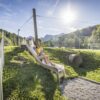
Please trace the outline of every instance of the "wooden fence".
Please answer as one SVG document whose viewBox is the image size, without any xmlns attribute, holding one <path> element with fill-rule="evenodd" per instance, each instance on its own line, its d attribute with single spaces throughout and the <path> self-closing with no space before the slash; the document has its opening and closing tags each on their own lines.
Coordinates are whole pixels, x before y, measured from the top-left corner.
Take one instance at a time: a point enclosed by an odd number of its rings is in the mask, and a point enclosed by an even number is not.
<svg viewBox="0 0 100 100">
<path fill-rule="evenodd" d="M 3 100 L 3 91 L 2 78 L 3 71 L 4 61 L 4 40 L 3 35 L 4 35 L 2 31 L 1 35 L 2 33 L 2 38 L 0 42 L 0 100 Z"/>
</svg>

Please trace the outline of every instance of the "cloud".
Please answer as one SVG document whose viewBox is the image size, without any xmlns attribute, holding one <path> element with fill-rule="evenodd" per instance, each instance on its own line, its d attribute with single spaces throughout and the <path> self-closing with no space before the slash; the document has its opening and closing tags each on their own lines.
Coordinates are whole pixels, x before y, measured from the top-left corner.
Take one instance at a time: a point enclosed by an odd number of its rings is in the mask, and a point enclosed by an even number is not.
<svg viewBox="0 0 100 100">
<path fill-rule="evenodd" d="M 59 27 L 61 26 L 57 27 L 49 27 L 39 26 L 39 31 L 48 31 L 52 33 L 56 32 L 56 34 L 64 32 L 62 33 L 69 33 L 77 30 L 77 28 L 72 26 L 64 27 Z"/>
<path fill-rule="evenodd" d="M 4 15 L 8 17 L 11 17 L 12 15 L 12 13 L 6 12 L 4 12 Z"/>
<path fill-rule="evenodd" d="M 54 14 L 57 7 L 60 1 L 61 0 L 56 0 L 55 4 L 53 6 L 50 10 L 47 11 L 47 16 L 52 16 Z"/>
<path fill-rule="evenodd" d="M 18 14 L 15 12 L 12 11 L 14 10 L 10 9 L 11 8 L 7 5 L 2 3 L 0 3 L 0 10 L 1 8 L 0 14 L 1 12 L 0 19 L 0 23 L 2 27 L 5 23 L 5 25 L 12 24 L 13 26 L 14 22 L 14 17 Z M 12 19 L 13 19 L 13 20 L 12 21 Z M 2 23 L 3 23 L 3 24 L 2 25 Z"/>
<path fill-rule="evenodd" d="M 13 12 L 7 5 L 0 3 L 0 8 L 1 8 L 5 11 L 12 13 Z"/>
<path fill-rule="evenodd" d="M 53 12 L 50 10 L 48 10 L 46 15 L 49 16 L 53 15 Z"/>
<path fill-rule="evenodd" d="M 60 1 L 61 0 L 56 0 L 56 3 L 55 3 L 53 12 L 53 14 L 56 9 Z"/>
<path fill-rule="evenodd" d="M 50 6 L 50 5 L 47 0 L 36 0 L 38 1 L 37 5 L 38 3 L 38 6 L 45 8 L 46 7 Z"/>
<path fill-rule="evenodd" d="M 10 9 L 7 5 L 0 3 L 1 12 L 0 10 L 1 16 L 0 17 L 4 16 L 2 17 L 6 16 L 6 18 L 11 17 L 16 15 L 15 11 L 14 13 L 12 9 Z"/>
<path fill-rule="evenodd" d="M 74 31 L 78 29 L 74 27 L 70 27 L 69 29 L 70 31 Z"/>
</svg>

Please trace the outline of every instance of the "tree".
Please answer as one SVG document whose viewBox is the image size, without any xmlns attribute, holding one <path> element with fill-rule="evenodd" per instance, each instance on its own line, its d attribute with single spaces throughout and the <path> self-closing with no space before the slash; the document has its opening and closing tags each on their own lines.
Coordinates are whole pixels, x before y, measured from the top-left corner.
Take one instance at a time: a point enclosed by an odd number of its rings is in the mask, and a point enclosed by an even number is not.
<svg viewBox="0 0 100 100">
<path fill-rule="evenodd" d="M 0 31 L 0 43 L 2 39 L 2 33 Z"/>
<path fill-rule="evenodd" d="M 64 36 L 60 36 L 62 37 L 59 37 L 58 41 L 59 47 L 65 46 L 64 45 L 64 38 L 65 40 Z"/>
</svg>

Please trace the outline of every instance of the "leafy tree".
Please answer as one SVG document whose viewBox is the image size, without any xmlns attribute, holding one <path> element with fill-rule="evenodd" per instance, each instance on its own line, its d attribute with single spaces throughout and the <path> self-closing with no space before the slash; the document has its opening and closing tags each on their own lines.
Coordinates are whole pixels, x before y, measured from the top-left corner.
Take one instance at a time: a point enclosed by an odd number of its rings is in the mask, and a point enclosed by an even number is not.
<svg viewBox="0 0 100 100">
<path fill-rule="evenodd" d="M 4 33 L 5 45 L 17 45 L 17 39 L 18 37 L 15 33 L 11 33 L 5 30 L 0 29 L 0 33 L 1 32 L 3 31 Z M 20 36 L 19 35 L 19 39 L 22 41 L 23 38 Z"/>
<path fill-rule="evenodd" d="M 0 31 L 0 43 L 2 39 L 2 33 Z"/>
<path fill-rule="evenodd" d="M 64 38 L 65 40 L 64 36 L 60 37 L 59 37 L 58 41 L 59 47 L 65 46 L 64 45 Z"/>
</svg>

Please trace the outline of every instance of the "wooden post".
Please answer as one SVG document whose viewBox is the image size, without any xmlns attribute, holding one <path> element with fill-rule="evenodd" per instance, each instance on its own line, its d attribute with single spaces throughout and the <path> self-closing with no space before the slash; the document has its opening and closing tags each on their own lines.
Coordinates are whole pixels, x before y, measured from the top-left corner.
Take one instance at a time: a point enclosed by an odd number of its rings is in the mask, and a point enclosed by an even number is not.
<svg viewBox="0 0 100 100">
<path fill-rule="evenodd" d="M 18 34 L 17 43 L 19 47 L 19 33 L 20 29 L 18 29 Z"/>
<path fill-rule="evenodd" d="M 35 39 L 36 45 L 38 42 L 38 37 L 37 28 L 36 15 L 36 11 L 34 7 L 33 10 L 33 21 L 34 27 Z"/>
<path fill-rule="evenodd" d="M 3 100 L 3 91 L 2 78 L 3 71 L 4 61 L 4 38 L 3 40 L 4 36 L 3 38 L 4 32 L 2 30 L 2 39 L 0 45 L 0 100 Z"/>
</svg>

